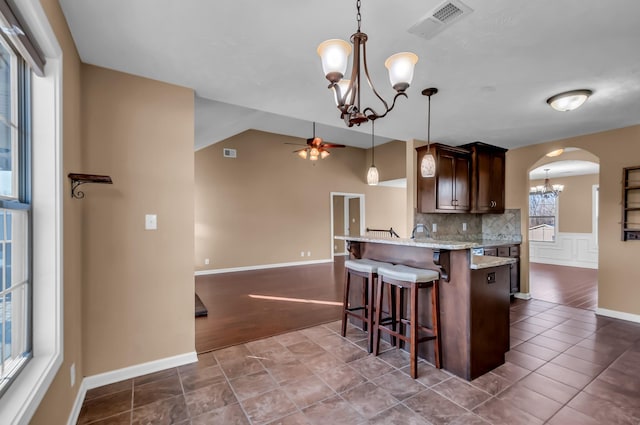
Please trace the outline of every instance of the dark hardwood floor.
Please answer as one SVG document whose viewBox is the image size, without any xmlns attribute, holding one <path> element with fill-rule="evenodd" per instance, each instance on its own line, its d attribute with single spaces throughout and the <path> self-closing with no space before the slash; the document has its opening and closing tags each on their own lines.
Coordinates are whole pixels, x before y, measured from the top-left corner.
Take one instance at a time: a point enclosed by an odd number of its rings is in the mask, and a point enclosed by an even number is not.
<svg viewBox="0 0 640 425">
<path fill-rule="evenodd" d="M 195 323 L 196 350 L 198 354 L 340 319 L 344 272 L 344 257 L 336 257 L 336 261 L 332 263 L 210 275 L 196 277 L 196 291 L 209 312 L 207 317 L 197 317 Z M 595 310 L 597 303 L 597 270 L 530 263 L 531 296 L 536 299 L 583 309 Z"/>
<path fill-rule="evenodd" d="M 195 282 L 196 292 L 208 310 L 208 316 L 196 318 L 195 328 L 196 349 L 198 354 L 258 339 L 337 320 L 341 317 L 342 293 L 343 289 L 344 257 L 337 257 L 334 263 L 289 267 L 201 276 L 197 276 Z"/>
<path fill-rule="evenodd" d="M 555 303 L 573 307 L 591 310 L 595 310 L 597 306 L 597 270 L 593 269 L 561 266 L 536 263 L 530 263 L 530 292 L 532 297 L 536 299 Z"/>
</svg>

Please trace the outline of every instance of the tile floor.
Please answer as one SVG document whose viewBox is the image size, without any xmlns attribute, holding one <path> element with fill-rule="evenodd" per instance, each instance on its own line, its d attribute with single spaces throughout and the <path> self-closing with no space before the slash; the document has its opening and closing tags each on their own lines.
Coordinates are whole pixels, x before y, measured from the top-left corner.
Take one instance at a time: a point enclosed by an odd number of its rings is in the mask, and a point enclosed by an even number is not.
<svg viewBox="0 0 640 425">
<path fill-rule="evenodd" d="M 511 349 L 507 354 L 505 364 L 469 383 L 422 362 L 417 381 L 408 377 L 408 360 L 405 353 L 390 349 L 376 358 L 364 351 L 364 333 L 353 326 L 346 339 L 339 336 L 339 321 L 260 340 L 200 355 L 199 362 L 91 390 L 87 393 L 78 423 L 99 425 L 134 424 L 306 424 L 399 424 L 552 424 L 557 425 L 640 424 L 640 324 L 599 317 L 592 312 L 531 299 L 511 306 Z"/>
</svg>

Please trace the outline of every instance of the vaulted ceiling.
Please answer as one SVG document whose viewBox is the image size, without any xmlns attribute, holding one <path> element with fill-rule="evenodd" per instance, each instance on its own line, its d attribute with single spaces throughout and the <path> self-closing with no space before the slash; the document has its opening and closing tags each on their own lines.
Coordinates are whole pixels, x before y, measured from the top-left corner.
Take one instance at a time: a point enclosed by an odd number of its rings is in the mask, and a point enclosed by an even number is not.
<svg viewBox="0 0 640 425">
<path fill-rule="evenodd" d="M 509 148 L 632 125 L 640 123 L 640 56 L 637 45 L 640 40 L 640 2 L 636 0 L 462 0 L 473 11 L 428 40 L 409 33 L 408 29 L 444 3 L 439 0 L 362 0 L 362 30 L 370 36 L 367 48 L 369 68 L 376 88 L 387 100 L 393 96 L 383 61 L 394 52 L 413 51 L 419 56 L 413 83 L 407 92 L 410 99 L 400 99 L 395 109 L 385 118 L 376 122 L 377 144 L 390 139 L 426 139 L 426 98 L 419 93 L 426 87 L 436 87 L 441 91 L 432 98 L 432 140 L 455 145 L 477 140 Z M 346 130 L 328 90 L 315 49 L 326 38 L 348 39 L 356 29 L 355 1 L 343 0 L 252 0 L 60 0 L 83 62 L 192 88 L 196 91 L 196 148 L 212 144 L 250 128 L 310 138 L 312 120 L 318 122 L 318 135 L 329 141 L 363 147 L 370 145 L 370 124 Z M 578 88 L 592 89 L 594 94 L 581 109 L 569 112 L 555 112 L 545 102 L 552 94 Z"/>
</svg>

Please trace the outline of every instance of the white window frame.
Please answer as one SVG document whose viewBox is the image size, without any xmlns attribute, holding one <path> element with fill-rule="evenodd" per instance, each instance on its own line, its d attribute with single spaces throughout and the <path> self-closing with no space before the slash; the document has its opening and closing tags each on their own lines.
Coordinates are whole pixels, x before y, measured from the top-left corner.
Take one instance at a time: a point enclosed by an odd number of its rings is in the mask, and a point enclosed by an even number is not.
<svg viewBox="0 0 640 425">
<path fill-rule="evenodd" d="M 62 274 L 62 160 L 61 156 L 62 136 L 62 52 L 39 0 L 22 0 L 16 3 L 22 17 L 47 59 L 44 77 L 32 77 L 32 178 L 33 267 L 32 278 L 33 286 L 32 319 L 33 331 L 32 335 L 33 357 L 0 399 L 0 417 L 9 424 L 28 424 L 61 366 L 63 358 L 63 297 Z"/>
</svg>

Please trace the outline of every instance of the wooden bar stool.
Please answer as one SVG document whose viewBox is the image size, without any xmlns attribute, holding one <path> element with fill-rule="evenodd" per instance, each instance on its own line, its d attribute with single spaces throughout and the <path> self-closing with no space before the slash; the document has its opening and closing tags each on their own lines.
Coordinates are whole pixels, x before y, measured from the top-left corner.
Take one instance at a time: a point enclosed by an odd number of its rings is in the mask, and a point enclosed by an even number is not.
<svg viewBox="0 0 640 425">
<path fill-rule="evenodd" d="M 384 266 L 388 267 L 392 266 L 391 264 L 368 259 L 357 259 L 353 260 L 346 260 L 344 265 L 345 269 L 345 279 L 343 303 L 342 328 L 341 333 L 343 337 L 346 336 L 347 319 L 349 315 L 363 321 L 363 330 L 368 333 L 368 341 L 367 346 L 369 354 L 372 352 L 373 308 L 373 294 L 374 282 L 378 276 L 378 268 Z M 363 278 L 362 295 L 361 305 L 355 306 L 351 306 L 349 302 L 349 298 L 352 274 Z"/>
<path fill-rule="evenodd" d="M 439 309 L 439 300 L 438 291 L 439 273 L 431 270 L 421 269 L 400 265 L 389 267 L 382 266 L 378 268 L 378 284 L 375 303 L 374 338 L 373 354 L 377 355 L 379 351 L 380 332 L 386 332 L 396 339 L 398 348 L 400 348 L 400 341 L 409 342 L 409 346 L 411 373 L 412 378 L 417 378 L 417 345 L 421 342 L 433 340 L 435 352 L 435 367 L 440 368 Z M 418 299 L 418 289 L 430 288 L 431 296 L 432 326 L 428 327 L 418 323 L 419 304 Z M 395 288 L 395 303 L 391 302 L 389 317 L 382 318 L 382 294 L 384 285 Z M 404 290 L 409 290 L 409 318 L 403 317 L 404 303 Z M 410 327 L 409 334 L 405 337 L 405 324 Z M 424 336 L 418 337 L 421 330 Z"/>
</svg>

